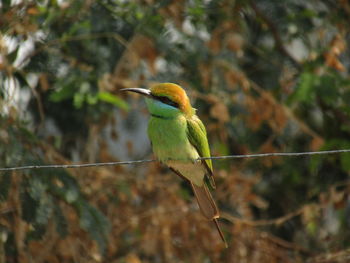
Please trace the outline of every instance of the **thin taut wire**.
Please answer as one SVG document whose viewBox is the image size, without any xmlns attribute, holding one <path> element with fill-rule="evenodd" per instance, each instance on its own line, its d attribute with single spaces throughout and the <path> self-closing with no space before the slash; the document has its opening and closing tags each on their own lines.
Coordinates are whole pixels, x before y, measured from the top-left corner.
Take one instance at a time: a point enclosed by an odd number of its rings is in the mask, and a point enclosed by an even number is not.
<svg viewBox="0 0 350 263">
<path fill-rule="evenodd" d="M 335 150 L 323 151 L 303 152 L 299 152 L 295 153 L 291 152 L 283 153 L 264 153 L 258 154 L 238 155 L 218 156 L 206 157 L 202 157 L 198 159 L 202 160 L 206 160 L 211 159 L 211 160 L 224 159 L 245 158 L 269 157 L 280 156 L 291 156 L 289 157 L 296 156 L 316 155 L 334 154 L 339 153 L 349 153 L 350 149 L 343 149 L 341 150 Z"/>
<path fill-rule="evenodd" d="M 114 162 L 94 163 L 80 164 L 58 165 L 33 165 L 16 167 L 0 168 L 0 171 L 10 171 L 32 169 L 38 169 L 61 168 L 81 168 L 92 167 L 109 166 L 124 165 L 128 165 L 146 163 L 154 162 L 157 160 L 151 159 L 146 159 L 144 160 L 124 161 Z M 203 157 L 197 159 L 199 160 L 209 160 L 207 159 L 216 160 L 230 159 L 247 158 L 255 158 L 268 157 L 285 156 L 294 157 L 310 155 L 321 155 L 330 154 L 345 153 L 349 153 L 350 149 L 344 149 L 340 150 L 319 151 L 307 152 L 299 152 L 295 153 L 291 152 L 287 153 L 265 153 L 259 154 L 237 155 L 217 156 L 207 157 Z"/>
</svg>

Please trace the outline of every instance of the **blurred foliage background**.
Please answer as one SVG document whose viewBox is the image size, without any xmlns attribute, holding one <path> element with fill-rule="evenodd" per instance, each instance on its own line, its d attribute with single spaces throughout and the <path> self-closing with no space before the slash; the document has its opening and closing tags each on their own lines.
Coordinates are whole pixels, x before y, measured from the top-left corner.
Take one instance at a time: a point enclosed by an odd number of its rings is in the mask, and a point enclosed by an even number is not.
<svg viewBox="0 0 350 263">
<path fill-rule="evenodd" d="M 119 89 L 129 87 L 146 87 L 155 82 L 175 82 L 186 89 L 207 129 L 213 155 L 322 150 L 350 148 L 350 80 L 349 71 L 350 5 L 348 1 L 312 0 L 261 0 L 257 1 L 233 0 L 161 0 L 126 1 L 118 0 L 80 1 L 76 0 L 16 1 L 2 0 L 0 8 L 0 167 L 47 164 L 61 164 L 143 159 L 153 158 L 146 133 L 147 117 L 144 102 L 138 97 L 120 93 Z M 129 166 L 71 169 L 30 170 L 0 173 L 0 262 L 123 262 L 128 263 L 151 262 L 349 262 L 350 186 L 349 182 L 350 154 L 324 156 L 246 159 L 214 161 L 217 189 L 213 194 L 222 213 L 221 224 L 230 246 L 225 250 L 214 227 L 201 216 L 188 186 L 163 166 L 157 163 Z"/>
</svg>

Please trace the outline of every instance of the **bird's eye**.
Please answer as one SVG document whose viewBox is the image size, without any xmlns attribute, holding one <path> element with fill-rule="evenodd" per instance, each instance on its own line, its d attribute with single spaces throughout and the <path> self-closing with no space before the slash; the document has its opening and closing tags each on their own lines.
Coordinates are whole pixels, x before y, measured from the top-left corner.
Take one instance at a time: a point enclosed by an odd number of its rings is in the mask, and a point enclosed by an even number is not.
<svg viewBox="0 0 350 263">
<path fill-rule="evenodd" d="M 163 96 L 154 96 L 154 98 L 162 102 L 163 103 L 164 103 L 177 108 L 179 107 L 178 103 L 175 102 L 168 98 L 169 97 Z"/>
</svg>

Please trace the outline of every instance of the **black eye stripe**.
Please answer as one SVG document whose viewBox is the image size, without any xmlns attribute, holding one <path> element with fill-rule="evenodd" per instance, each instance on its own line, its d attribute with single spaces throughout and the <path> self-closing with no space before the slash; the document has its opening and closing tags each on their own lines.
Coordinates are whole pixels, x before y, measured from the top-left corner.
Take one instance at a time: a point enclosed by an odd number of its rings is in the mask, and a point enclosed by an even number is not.
<svg viewBox="0 0 350 263">
<path fill-rule="evenodd" d="M 154 96 L 153 94 L 153 98 L 162 102 L 163 103 L 167 104 L 174 107 L 179 108 L 179 107 L 178 103 L 175 102 L 169 99 L 168 97 L 164 96 Z"/>
</svg>

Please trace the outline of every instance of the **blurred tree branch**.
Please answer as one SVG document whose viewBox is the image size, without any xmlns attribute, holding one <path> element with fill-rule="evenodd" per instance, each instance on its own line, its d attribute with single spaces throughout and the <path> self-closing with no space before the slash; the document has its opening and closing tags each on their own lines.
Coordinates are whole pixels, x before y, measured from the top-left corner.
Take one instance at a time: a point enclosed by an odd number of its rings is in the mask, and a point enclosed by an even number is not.
<svg viewBox="0 0 350 263">
<path fill-rule="evenodd" d="M 275 25 L 272 20 L 261 11 L 256 4 L 255 1 L 250 1 L 250 5 L 255 12 L 258 17 L 267 25 L 271 32 L 274 40 L 276 49 L 283 55 L 287 57 L 288 59 L 293 65 L 296 68 L 300 71 L 301 70 L 301 66 L 299 62 L 289 53 L 285 47 L 281 37 L 276 26 Z"/>
</svg>

